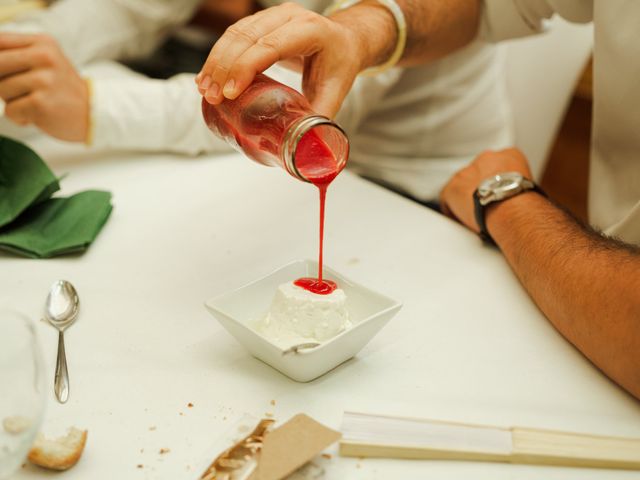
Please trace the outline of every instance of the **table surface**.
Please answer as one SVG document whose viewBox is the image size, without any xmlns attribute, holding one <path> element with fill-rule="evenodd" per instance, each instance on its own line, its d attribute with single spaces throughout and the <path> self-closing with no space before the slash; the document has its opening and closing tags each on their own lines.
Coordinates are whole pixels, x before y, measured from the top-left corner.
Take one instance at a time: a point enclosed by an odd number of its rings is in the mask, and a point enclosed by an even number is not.
<svg viewBox="0 0 640 480">
<path fill-rule="evenodd" d="M 329 190 L 326 232 L 326 263 L 344 275 L 404 302 L 404 308 L 355 358 L 311 383 L 296 383 L 248 354 L 203 308 L 204 300 L 242 285 L 298 258 L 315 258 L 317 242 L 317 191 L 276 169 L 261 167 L 237 155 L 187 158 L 169 155 L 99 154 L 38 139 L 34 144 L 57 174 L 66 174 L 61 195 L 96 187 L 114 192 L 114 211 L 103 232 L 86 254 L 47 260 L 31 260 L 0 254 L 0 303 L 39 319 L 48 288 L 57 278 L 73 281 L 81 297 L 81 316 L 66 336 L 72 395 L 66 405 L 57 404 L 52 393 L 57 333 L 44 322 L 37 323 L 51 385 L 43 431 L 58 434 L 71 425 L 89 429 L 86 452 L 77 466 L 56 479 L 196 479 L 196 467 L 214 453 L 210 446 L 243 414 L 261 417 L 268 413 L 283 421 L 302 411 L 333 428 L 339 428 L 343 411 L 349 410 L 508 426 L 516 425 L 613 435 L 640 436 L 640 404 L 610 381 L 556 332 L 528 297 L 502 257 L 461 226 L 425 208 L 345 172 Z M 468 462 L 349 459 L 336 456 L 322 461 L 328 479 L 439 478 L 511 479 L 640 478 L 640 473 Z M 14 479 L 48 478 L 42 471 L 26 466 Z"/>
</svg>

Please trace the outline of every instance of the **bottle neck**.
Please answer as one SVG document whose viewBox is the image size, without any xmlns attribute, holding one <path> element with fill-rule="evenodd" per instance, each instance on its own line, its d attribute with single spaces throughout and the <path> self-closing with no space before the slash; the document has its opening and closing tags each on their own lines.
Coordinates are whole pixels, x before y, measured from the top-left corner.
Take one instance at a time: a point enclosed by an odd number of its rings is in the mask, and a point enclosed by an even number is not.
<svg viewBox="0 0 640 480">
<path fill-rule="evenodd" d="M 342 134 L 348 144 L 348 139 L 343 129 L 333 121 L 326 117 L 318 115 L 311 115 L 299 119 L 290 125 L 286 132 L 283 140 L 280 154 L 283 161 L 283 165 L 285 169 L 289 174 L 298 179 L 305 182 L 311 182 L 299 170 L 296 164 L 296 153 L 298 145 L 304 135 L 314 128 L 323 125 L 334 127 Z M 347 158 L 341 158 L 340 171 L 346 159 Z"/>
</svg>

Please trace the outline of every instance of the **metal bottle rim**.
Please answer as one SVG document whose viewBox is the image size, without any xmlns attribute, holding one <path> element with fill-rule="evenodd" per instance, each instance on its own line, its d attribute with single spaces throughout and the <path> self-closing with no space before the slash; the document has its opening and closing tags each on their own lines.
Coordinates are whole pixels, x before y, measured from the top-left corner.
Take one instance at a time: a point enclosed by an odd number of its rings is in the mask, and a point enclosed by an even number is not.
<svg viewBox="0 0 640 480">
<path fill-rule="evenodd" d="M 310 181 L 304 177 L 298 169 L 295 161 L 296 153 L 299 142 L 304 135 L 313 128 L 322 125 L 329 125 L 335 128 L 342 133 L 347 143 L 347 149 L 349 145 L 349 141 L 345 131 L 339 125 L 328 118 L 320 115 L 309 115 L 301 118 L 295 121 L 286 131 L 282 145 L 281 154 L 285 168 L 289 174 L 302 181 L 310 183 Z"/>
</svg>

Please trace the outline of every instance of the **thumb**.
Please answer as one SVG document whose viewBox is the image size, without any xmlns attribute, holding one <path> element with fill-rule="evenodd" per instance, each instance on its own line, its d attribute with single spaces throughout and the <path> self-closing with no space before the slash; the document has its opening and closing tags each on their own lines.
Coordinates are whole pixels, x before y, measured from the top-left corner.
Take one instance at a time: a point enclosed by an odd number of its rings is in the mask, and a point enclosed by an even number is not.
<svg viewBox="0 0 640 480">
<path fill-rule="evenodd" d="M 310 62 L 305 64 L 303 75 L 303 92 L 309 101 L 313 110 L 319 114 L 330 118 L 334 118 L 340 108 L 354 81 L 354 77 L 338 70 L 331 71 L 324 74 L 314 67 L 313 63 Z"/>
</svg>

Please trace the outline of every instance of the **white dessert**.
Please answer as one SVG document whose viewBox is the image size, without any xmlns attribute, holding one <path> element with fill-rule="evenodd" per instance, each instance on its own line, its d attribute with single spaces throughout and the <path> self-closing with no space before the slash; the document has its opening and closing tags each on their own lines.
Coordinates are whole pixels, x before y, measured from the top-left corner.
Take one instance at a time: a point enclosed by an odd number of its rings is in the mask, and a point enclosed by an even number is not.
<svg viewBox="0 0 640 480">
<path fill-rule="evenodd" d="M 344 291 L 339 288 L 327 295 L 321 295 L 310 292 L 289 282 L 279 286 L 273 300 L 269 311 L 257 326 L 257 331 L 283 349 L 305 342 L 322 342 L 330 339 L 352 326 L 346 306 L 347 297 Z"/>
</svg>

